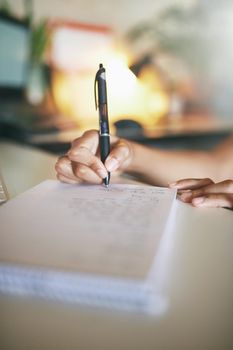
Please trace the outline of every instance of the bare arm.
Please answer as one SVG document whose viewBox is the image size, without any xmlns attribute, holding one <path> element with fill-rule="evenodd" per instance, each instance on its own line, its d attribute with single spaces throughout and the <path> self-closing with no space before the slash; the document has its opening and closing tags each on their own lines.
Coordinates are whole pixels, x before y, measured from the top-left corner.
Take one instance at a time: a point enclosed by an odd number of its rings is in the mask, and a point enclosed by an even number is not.
<svg viewBox="0 0 233 350">
<path fill-rule="evenodd" d="M 146 181 L 156 185 L 163 185 L 167 186 L 169 182 L 173 182 L 181 178 L 204 178 L 209 177 L 216 181 L 220 181 L 233 178 L 233 136 L 211 152 L 197 151 L 174 151 L 162 150 L 155 148 L 150 148 L 125 140 L 112 137 L 112 149 L 104 165 L 99 158 L 98 151 L 99 136 L 97 131 L 92 130 L 84 133 L 82 137 L 74 140 L 68 153 L 59 159 L 56 165 L 57 175 L 60 180 L 65 182 L 72 183 L 83 181 L 91 183 L 101 183 L 103 178 L 107 176 L 107 171 L 113 172 L 117 170 L 138 175 Z"/>
<path fill-rule="evenodd" d="M 175 181 L 181 178 L 204 178 L 209 177 L 216 181 L 221 181 L 229 178 L 233 178 L 233 136 L 212 151 L 180 151 L 162 150 L 155 148 L 149 148 L 136 144 L 131 143 L 132 150 L 133 154 L 132 161 L 126 171 L 138 174 L 144 178 L 147 181 L 153 184 L 166 185 L 171 181 Z"/>
</svg>

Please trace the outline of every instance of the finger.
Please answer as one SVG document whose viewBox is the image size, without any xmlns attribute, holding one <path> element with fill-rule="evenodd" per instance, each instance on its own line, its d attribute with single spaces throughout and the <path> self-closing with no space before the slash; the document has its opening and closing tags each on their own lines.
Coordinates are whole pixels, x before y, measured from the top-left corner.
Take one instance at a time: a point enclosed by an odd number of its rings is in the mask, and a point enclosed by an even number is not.
<svg viewBox="0 0 233 350">
<path fill-rule="evenodd" d="M 192 195 L 192 191 L 190 190 L 187 192 L 185 192 L 179 193 L 179 191 L 177 195 L 178 199 L 179 199 L 184 202 L 186 203 L 190 203 L 193 197 Z"/>
<path fill-rule="evenodd" d="M 83 146 L 87 148 L 94 154 L 95 154 L 99 144 L 99 132 L 96 130 L 87 130 L 89 131 L 85 131 L 82 136 L 72 141 L 71 148 L 71 150 L 73 150 L 78 147 Z"/>
<path fill-rule="evenodd" d="M 96 174 L 92 169 L 82 164 L 78 163 L 79 164 L 73 163 L 73 171 L 76 177 L 80 179 L 82 182 L 86 182 L 95 184 L 99 184 L 102 183 L 103 179 Z"/>
<path fill-rule="evenodd" d="M 59 174 L 65 177 L 70 179 L 71 180 L 77 181 L 77 179 L 74 173 L 73 172 L 72 164 L 68 157 L 67 156 L 64 156 L 60 157 L 55 165 L 55 169 L 57 172 Z"/>
<path fill-rule="evenodd" d="M 79 163 L 89 167 L 100 177 L 102 178 L 102 179 L 107 177 L 108 175 L 107 171 L 104 165 L 98 157 L 93 154 L 91 150 L 86 147 L 85 145 L 79 144 L 76 148 L 76 146 L 71 149 L 68 154 L 69 159 L 73 162 Z"/>
<path fill-rule="evenodd" d="M 86 132 L 81 137 L 73 141 L 72 146 L 68 154 L 70 159 L 74 161 L 78 162 L 91 167 L 102 179 L 108 176 L 106 169 L 100 159 L 99 148 L 99 135 L 98 131 L 94 130 L 90 130 Z M 111 135 L 110 138 L 111 145 L 118 143 L 119 138 Z"/>
<path fill-rule="evenodd" d="M 194 190 L 188 193 L 185 193 L 181 194 L 182 199 L 187 202 L 188 201 L 189 201 L 193 198 L 202 196 L 207 194 L 216 193 L 232 193 L 233 195 L 233 181 L 231 180 L 227 180 L 214 184 L 209 185 L 196 190 Z"/>
<path fill-rule="evenodd" d="M 193 206 L 198 207 L 223 207 L 233 209 L 233 194 L 225 193 L 213 193 L 215 194 L 210 194 L 200 197 L 193 198 L 192 201 Z"/>
<path fill-rule="evenodd" d="M 119 139 L 120 138 L 114 135 L 110 135 L 110 144 L 113 145 L 117 143 L 118 142 L 123 141 Z"/>
<path fill-rule="evenodd" d="M 126 164 L 130 162 L 131 155 L 131 151 L 129 145 L 126 141 L 122 140 L 118 140 L 120 141 L 116 142 L 105 162 L 105 165 L 108 171 L 111 172 L 116 170 L 120 168 L 126 167 L 128 165 Z"/>
<path fill-rule="evenodd" d="M 214 183 L 211 179 L 207 178 L 202 178 L 204 179 L 182 179 L 175 182 L 170 183 L 169 186 L 169 187 L 176 188 L 179 190 L 183 190 L 190 189 L 192 190 L 198 188 L 209 185 Z"/>
<path fill-rule="evenodd" d="M 224 180 L 224 181 L 216 183 L 216 184 L 209 186 L 210 191 L 214 193 L 228 193 L 233 194 L 233 180 Z"/>
<path fill-rule="evenodd" d="M 58 173 L 57 175 L 57 179 L 62 182 L 69 184 L 76 184 L 82 182 L 78 180 L 80 179 L 76 179 L 74 180 L 68 177 L 67 177 L 62 174 Z"/>
</svg>

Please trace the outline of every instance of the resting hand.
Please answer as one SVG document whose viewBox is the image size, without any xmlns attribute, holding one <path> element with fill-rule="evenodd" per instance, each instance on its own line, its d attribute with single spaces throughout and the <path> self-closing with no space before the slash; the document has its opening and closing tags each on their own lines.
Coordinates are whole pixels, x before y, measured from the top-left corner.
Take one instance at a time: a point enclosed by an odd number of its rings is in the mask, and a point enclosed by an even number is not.
<svg viewBox="0 0 233 350">
<path fill-rule="evenodd" d="M 184 202 L 189 203 L 196 207 L 223 207 L 233 209 L 233 180 L 226 180 L 218 183 L 214 183 L 211 179 L 205 178 L 207 179 L 183 179 L 169 185 L 169 186 L 173 188 L 177 188 L 178 192 L 178 198 Z"/>
<path fill-rule="evenodd" d="M 104 164 L 101 161 L 99 157 L 99 133 L 95 130 L 89 130 L 80 137 L 76 139 L 72 142 L 71 147 L 67 154 L 59 158 L 55 166 L 57 173 L 57 177 L 60 181 L 72 184 L 79 182 L 86 182 L 96 184 L 102 183 L 103 179 L 107 176 L 107 171 L 112 172 L 118 170 L 124 171 L 132 160 L 132 150 L 130 145 L 127 141 L 111 136 L 111 151 Z"/>
</svg>

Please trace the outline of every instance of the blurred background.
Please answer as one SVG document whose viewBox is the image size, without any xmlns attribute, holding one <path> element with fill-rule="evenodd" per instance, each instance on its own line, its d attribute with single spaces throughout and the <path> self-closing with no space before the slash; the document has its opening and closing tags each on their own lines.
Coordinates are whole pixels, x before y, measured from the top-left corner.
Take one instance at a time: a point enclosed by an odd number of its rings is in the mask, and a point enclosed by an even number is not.
<svg viewBox="0 0 233 350">
<path fill-rule="evenodd" d="M 112 133 L 144 143 L 167 148 L 210 148 L 231 132 L 233 128 L 233 77 L 232 72 L 233 50 L 233 3 L 227 0 L 165 0 L 161 2 L 130 0 L 49 0 L 1 0 L 0 6 L 0 137 L 25 143 L 57 153 L 65 152 L 71 140 L 90 128 L 98 128 L 98 114 L 95 109 L 94 96 L 94 78 L 100 62 L 106 66 L 110 124 Z"/>
</svg>

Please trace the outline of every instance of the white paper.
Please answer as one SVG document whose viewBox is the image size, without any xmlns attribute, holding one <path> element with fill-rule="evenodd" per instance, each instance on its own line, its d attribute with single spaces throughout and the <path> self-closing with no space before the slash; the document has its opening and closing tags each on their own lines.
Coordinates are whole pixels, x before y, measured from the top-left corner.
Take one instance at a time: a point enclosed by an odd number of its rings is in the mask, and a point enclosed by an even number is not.
<svg viewBox="0 0 233 350">
<path fill-rule="evenodd" d="M 168 301 L 163 291 L 163 279 L 165 274 L 166 266 L 163 261 L 166 254 L 164 242 L 165 237 L 170 238 L 167 234 L 168 223 L 176 192 L 169 189 L 146 186 L 124 185 L 111 184 L 108 189 L 102 186 L 78 185 L 68 185 L 49 180 L 37 186 L 3 205 L 0 209 L 0 293 L 43 298 L 115 309 L 150 313 L 154 315 L 164 313 L 168 306 Z"/>
<path fill-rule="evenodd" d="M 40 267 L 72 272 L 77 272 L 108 276 L 116 276 L 124 278 L 144 279 L 147 275 L 153 262 L 162 235 L 176 194 L 174 190 L 149 186 L 143 186 L 111 184 L 108 188 L 98 185 L 72 185 L 62 184 L 56 181 L 48 180 L 5 204 L 0 211 L 1 232 L 0 237 L 0 262 Z"/>
</svg>

